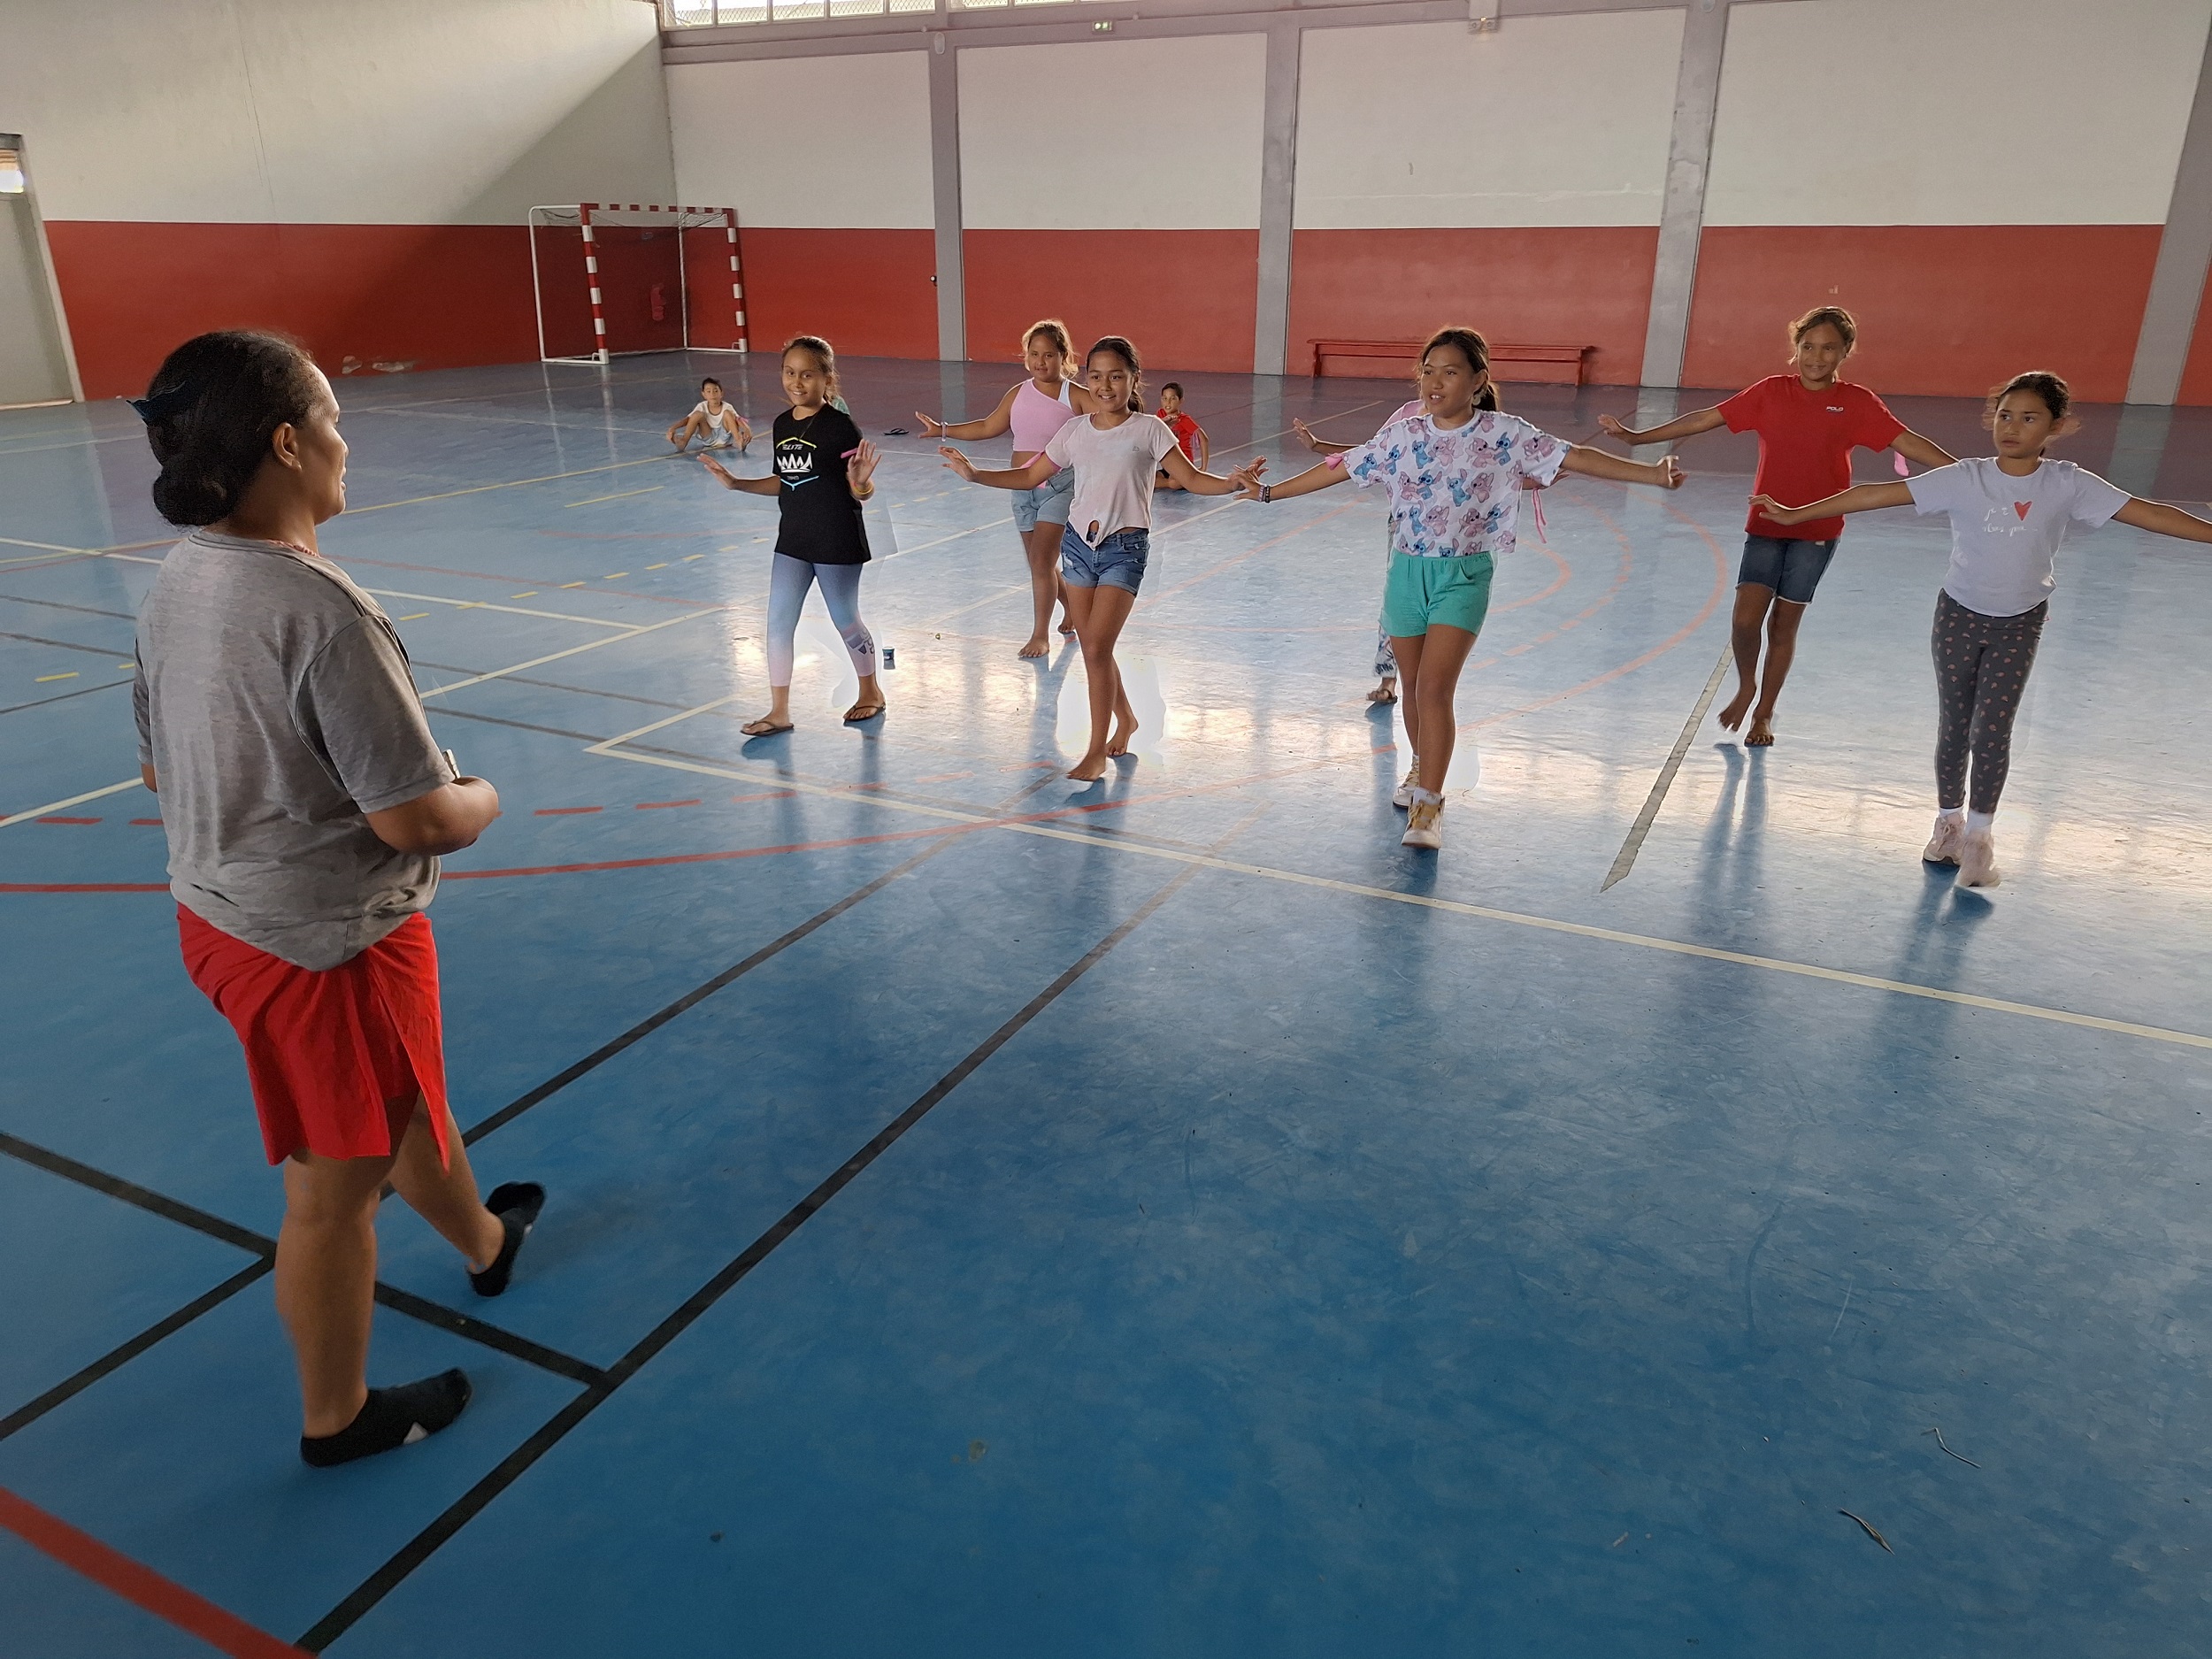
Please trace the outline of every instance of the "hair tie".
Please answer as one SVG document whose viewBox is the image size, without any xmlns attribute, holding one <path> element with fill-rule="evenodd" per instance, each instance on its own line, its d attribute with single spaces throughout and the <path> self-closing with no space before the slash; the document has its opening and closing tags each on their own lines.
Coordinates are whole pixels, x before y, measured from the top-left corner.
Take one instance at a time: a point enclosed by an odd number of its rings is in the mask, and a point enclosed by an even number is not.
<svg viewBox="0 0 2212 1659">
<path fill-rule="evenodd" d="M 150 395 L 144 398 L 126 400 L 147 425 L 165 419 L 185 411 L 198 402 L 202 394 L 198 384 L 188 380 L 165 391 Z"/>
</svg>

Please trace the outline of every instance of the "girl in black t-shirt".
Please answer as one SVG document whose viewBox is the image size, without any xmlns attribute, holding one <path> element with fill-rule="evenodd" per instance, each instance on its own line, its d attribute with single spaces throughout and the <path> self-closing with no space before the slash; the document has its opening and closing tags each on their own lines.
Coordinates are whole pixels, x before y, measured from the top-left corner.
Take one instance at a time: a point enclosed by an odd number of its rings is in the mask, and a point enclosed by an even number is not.
<svg viewBox="0 0 2212 1659">
<path fill-rule="evenodd" d="M 782 383 L 792 407 L 777 417 L 773 427 L 774 474 L 759 478 L 734 478 L 711 453 L 701 456 L 704 465 L 729 489 L 779 496 L 780 524 L 772 570 L 767 640 L 772 701 L 770 712 L 741 728 L 747 736 L 765 736 L 790 731 L 789 695 L 796 626 L 809 587 L 818 584 L 859 680 L 858 700 L 842 717 L 849 726 L 880 716 L 887 705 L 877 675 L 876 644 L 858 610 L 858 587 L 862 568 L 870 557 L 861 506 L 874 492 L 872 476 L 880 453 L 837 403 L 838 380 L 832 347 L 818 336 L 800 335 L 787 342 L 782 353 Z"/>
</svg>

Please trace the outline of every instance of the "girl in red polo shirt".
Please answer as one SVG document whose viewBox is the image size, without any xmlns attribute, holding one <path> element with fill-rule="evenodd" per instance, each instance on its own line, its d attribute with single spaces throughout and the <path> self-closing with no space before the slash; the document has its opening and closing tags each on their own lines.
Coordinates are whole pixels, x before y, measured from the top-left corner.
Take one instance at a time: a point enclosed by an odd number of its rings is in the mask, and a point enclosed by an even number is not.
<svg viewBox="0 0 2212 1659">
<path fill-rule="evenodd" d="M 1952 465 L 1955 457 L 1905 427 L 1874 393 L 1837 375 L 1855 345 L 1856 320 L 1841 307 L 1821 305 L 1791 324 L 1794 373 L 1768 377 L 1719 403 L 1647 429 L 1632 430 L 1610 414 L 1598 418 L 1602 429 L 1632 445 L 1668 442 L 1719 427 L 1758 433 L 1759 452 L 1753 494 L 1778 500 L 1818 500 L 1850 487 L 1852 449 L 1890 449 L 1927 469 Z M 1766 515 L 1755 503 L 1749 514 L 1732 620 L 1732 642 L 1740 687 L 1718 716 L 1723 728 L 1734 731 L 1750 715 L 1746 746 L 1770 745 L 1776 703 L 1793 658 L 1798 626 L 1836 548 L 1844 526 L 1840 516 L 1786 525 Z M 1763 626 L 1766 634 L 1765 665 L 1761 672 L 1760 642 Z"/>
</svg>

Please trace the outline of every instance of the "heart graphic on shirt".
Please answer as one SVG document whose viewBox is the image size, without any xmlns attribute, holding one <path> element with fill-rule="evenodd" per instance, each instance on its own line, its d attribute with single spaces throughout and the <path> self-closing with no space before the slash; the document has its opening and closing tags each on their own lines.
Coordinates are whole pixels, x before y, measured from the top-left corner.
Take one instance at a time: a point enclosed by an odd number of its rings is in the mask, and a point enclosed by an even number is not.
<svg viewBox="0 0 2212 1659">
<path fill-rule="evenodd" d="M 2028 502 L 2014 502 L 2013 505 L 2017 517 L 2024 521 L 2028 515 L 2032 503 Z"/>
</svg>

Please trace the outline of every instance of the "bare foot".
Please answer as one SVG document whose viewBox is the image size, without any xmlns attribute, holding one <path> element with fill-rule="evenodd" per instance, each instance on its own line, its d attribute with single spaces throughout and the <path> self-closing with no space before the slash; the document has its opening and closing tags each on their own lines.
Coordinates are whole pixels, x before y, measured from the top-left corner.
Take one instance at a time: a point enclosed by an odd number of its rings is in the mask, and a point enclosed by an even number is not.
<svg viewBox="0 0 2212 1659">
<path fill-rule="evenodd" d="M 1071 637 L 1076 634 L 1077 630 L 1071 620 L 1064 616 L 1058 626 L 1058 632 L 1061 635 Z"/>
<path fill-rule="evenodd" d="M 794 729 L 793 723 L 787 720 L 778 720 L 772 716 L 764 716 L 743 726 L 740 731 L 748 737 L 758 737 L 780 733 Z"/>
<path fill-rule="evenodd" d="M 1041 634 L 1031 637 L 1018 651 L 1018 656 L 1022 658 L 1040 658 L 1049 655 L 1049 641 Z"/>
<path fill-rule="evenodd" d="M 1733 731 L 1741 725 L 1755 695 L 1755 687 L 1746 686 L 1720 711 L 1717 721 L 1723 729 Z"/>
<path fill-rule="evenodd" d="M 1775 741 L 1770 712 L 1757 712 L 1753 715 L 1750 726 L 1744 740 L 1746 747 L 1771 746 Z"/>
<path fill-rule="evenodd" d="M 1378 705 L 1395 703 L 1398 700 L 1397 683 L 1394 677 L 1384 676 L 1379 684 L 1367 695 L 1367 700 L 1370 703 Z"/>
<path fill-rule="evenodd" d="M 1117 714 L 1115 726 L 1105 752 L 1109 757 L 1121 757 L 1128 755 L 1130 740 L 1140 724 L 1133 717 L 1125 718 Z"/>
<path fill-rule="evenodd" d="M 1087 753 L 1066 774 L 1070 780 L 1084 782 L 1100 781 L 1105 776 L 1107 770 L 1106 757 L 1100 753 Z"/>
</svg>

